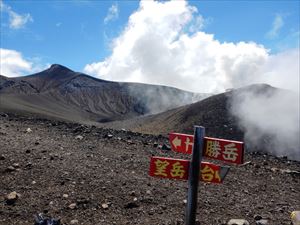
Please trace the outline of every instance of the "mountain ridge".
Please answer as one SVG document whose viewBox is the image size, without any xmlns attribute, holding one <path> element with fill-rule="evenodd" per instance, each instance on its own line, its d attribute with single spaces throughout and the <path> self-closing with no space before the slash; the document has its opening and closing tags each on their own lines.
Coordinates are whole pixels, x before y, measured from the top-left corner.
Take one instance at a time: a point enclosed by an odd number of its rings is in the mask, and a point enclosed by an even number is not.
<svg viewBox="0 0 300 225">
<path fill-rule="evenodd" d="M 152 85 L 133 83 L 125 83 L 109 81 L 95 78 L 83 73 L 75 72 L 68 68 L 58 64 L 53 64 L 51 67 L 38 73 L 22 77 L 10 78 L 4 76 L 0 78 L 0 90 L 1 104 L 0 109 L 19 112 L 34 113 L 42 115 L 46 112 L 47 116 L 57 117 L 63 119 L 74 121 L 78 120 L 89 123 L 98 122 L 105 122 L 117 120 L 122 120 L 138 116 L 166 110 L 172 108 L 204 98 L 206 95 L 197 94 L 166 86 Z"/>
</svg>

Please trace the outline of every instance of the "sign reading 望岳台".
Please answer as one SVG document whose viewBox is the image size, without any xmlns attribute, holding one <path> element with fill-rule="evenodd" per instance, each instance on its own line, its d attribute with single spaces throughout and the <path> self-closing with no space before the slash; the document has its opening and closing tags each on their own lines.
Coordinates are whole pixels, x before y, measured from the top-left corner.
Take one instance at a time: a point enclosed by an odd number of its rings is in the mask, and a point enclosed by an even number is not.
<svg viewBox="0 0 300 225">
<path fill-rule="evenodd" d="M 190 160 L 177 159 L 161 157 L 152 157 L 150 162 L 150 166 L 149 175 L 164 178 L 175 179 L 188 180 Z M 220 166 L 210 163 L 206 162 L 202 162 L 201 164 L 200 175 L 199 180 L 206 182 L 213 183 L 222 183 L 225 177 L 229 170 L 229 167 Z"/>
<path fill-rule="evenodd" d="M 244 146 L 243 142 L 228 140 L 208 137 L 204 137 L 204 142 L 203 157 L 212 159 L 219 160 L 230 163 L 243 164 Z M 169 142 L 170 140 L 172 150 L 178 152 L 187 154 L 191 154 L 192 152 L 194 137 L 193 135 L 182 134 L 176 133 L 169 133 Z"/>
</svg>

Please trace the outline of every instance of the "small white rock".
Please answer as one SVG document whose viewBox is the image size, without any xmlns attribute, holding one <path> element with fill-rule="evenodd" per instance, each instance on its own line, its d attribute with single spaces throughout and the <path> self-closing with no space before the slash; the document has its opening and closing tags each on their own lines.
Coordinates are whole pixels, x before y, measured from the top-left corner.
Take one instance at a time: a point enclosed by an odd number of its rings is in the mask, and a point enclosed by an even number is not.
<svg viewBox="0 0 300 225">
<path fill-rule="evenodd" d="M 83 136 L 79 135 L 78 135 L 74 138 L 77 140 L 82 140 L 83 138 Z"/>
<path fill-rule="evenodd" d="M 68 208 L 71 209 L 75 209 L 77 205 L 75 204 L 77 203 L 73 203 L 69 205 Z"/>
<path fill-rule="evenodd" d="M 26 131 L 27 133 L 31 133 L 32 131 L 32 129 L 31 128 L 27 128 Z"/>
<path fill-rule="evenodd" d="M 104 209 L 108 209 L 109 205 L 108 207 L 108 204 L 104 203 L 100 205 L 102 206 L 101 207 Z"/>
<path fill-rule="evenodd" d="M 79 221 L 75 219 L 76 220 L 72 220 L 71 219 L 70 224 L 74 225 L 72 224 L 78 224 L 79 222 Z"/>
<path fill-rule="evenodd" d="M 68 194 L 63 194 L 63 198 L 68 198 L 69 197 Z"/>
<path fill-rule="evenodd" d="M 232 219 L 228 221 L 227 225 L 250 225 L 248 221 L 244 219 Z"/>
<path fill-rule="evenodd" d="M 14 163 L 11 165 L 15 168 L 19 168 L 20 167 L 19 163 Z"/>
</svg>

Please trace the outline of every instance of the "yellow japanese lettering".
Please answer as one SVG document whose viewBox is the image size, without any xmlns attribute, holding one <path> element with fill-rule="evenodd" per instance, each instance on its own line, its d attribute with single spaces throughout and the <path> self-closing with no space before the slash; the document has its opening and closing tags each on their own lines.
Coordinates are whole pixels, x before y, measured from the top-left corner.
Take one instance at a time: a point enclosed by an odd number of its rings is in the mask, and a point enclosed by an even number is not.
<svg viewBox="0 0 300 225">
<path fill-rule="evenodd" d="M 172 177 L 178 177 L 183 178 L 185 174 L 184 166 L 180 164 L 182 163 L 179 162 L 177 162 L 173 164 L 172 167 L 171 171 L 170 172 L 172 173 L 170 173 Z"/>
<path fill-rule="evenodd" d="M 157 175 L 163 176 L 167 177 L 167 172 L 166 174 L 167 166 L 170 164 L 168 163 L 170 162 L 166 161 L 157 160 L 154 162 L 156 166 L 155 170 L 156 169 L 154 174 Z"/>
</svg>

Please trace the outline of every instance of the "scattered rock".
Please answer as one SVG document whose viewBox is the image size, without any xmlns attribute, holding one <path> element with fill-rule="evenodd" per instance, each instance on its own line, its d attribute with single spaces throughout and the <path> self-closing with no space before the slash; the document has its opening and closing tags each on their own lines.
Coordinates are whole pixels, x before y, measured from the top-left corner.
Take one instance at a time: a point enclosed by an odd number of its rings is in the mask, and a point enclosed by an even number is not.
<svg viewBox="0 0 300 225">
<path fill-rule="evenodd" d="M 10 167 L 7 167 L 5 171 L 8 172 L 12 172 L 16 170 L 16 168 L 12 166 L 8 166 Z"/>
<path fill-rule="evenodd" d="M 76 201 L 78 205 L 83 204 L 89 204 L 91 202 L 90 199 L 86 198 L 82 198 L 80 199 L 79 199 Z"/>
<path fill-rule="evenodd" d="M 132 145 L 130 144 L 134 144 L 135 143 L 131 140 L 127 140 L 127 144 Z"/>
<path fill-rule="evenodd" d="M 156 142 L 154 142 L 153 147 L 156 148 L 158 147 L 158 143 Z"/>
<path fill-rule="evenodd" d="M 26 131 L 27 133 L 31 133 L 32 131 L 32 129 L 31 128 L 27 128 Z"/>
<path fill-rule="evenodd" d="M 69 205 L 68 208 L 73 210 L 74 209 L 78 206 L 77 205 L 76 203 L 73 203 Z"/>
<path fill-rule="evenodd" d="M 125 205 L 124 208 L 126 209 L 130 209 L 139 207 L 139 205 L 134 201 L 135 202 L 130 202 Z"/>
<path fill-rule="evenodd" d="M 163 150 L 171 150 L 171 147 L 168 145 L 164 143 L 161 148 Z"/>
<path fill-rule="evenodd" d="M 244 163 L 239 166 L 244 166 L 251 165 L 253 163 L 250 161 L 248 161 Z"/>
<path fill-rule="evenodd" d="M 261 220 L 262 218 L 263 217 L 259 215 L 255 215 L 254 218 L 254 220 L 258 221 L 256 220 Z"/>
<path fill-rule="evenodd" d="M 3 155 L 1 155 L 0 158 L 0 160 L 5 160 L 5 156 Z"/>
<path fill-rule="evenodd" d="M 80 222 L 78 220 L 74 219 L 75 220 L 71 220 L 70 223 L 71 225 L 78 224 Z"/>
<path fill-rule="evenodd" d="M 73 129 L 73 133 L 76 133 L 83 132 L 84 128 L 83 126 L 79 126 Z"/>
<path fill-rule="evenodd" d="M 136 196 L 136 195 L 135 191 L 131 191 L 129 194 L 132 196 Z"/>
<path fill-rule="evenodd" d="M 258 164 L 256 164 L 253 166 L 257 169 L 261 168 L 262 167 Z"/>
<path fill-rule="evenodd" d="M 15 204 L 15 203 L 20 196 L 21 195 L 14 191 L 10 193 L 5 197 L 6 201 L 5 201 L 7 205 L 11 205 Z"/>
<path fill-rule="evenodd" d="M 68 194 L 63 194 L 62 198 L 63 197 L 64 198 L 68 198 L 69 197 Z"/>
<path fill-rule="evenodd" d="M 82 140 L 83 138 L 83 136 L 79 135 L 78 135 L 74 138 L 77 140 Z"/>
<path fill-rule="evenodd" d="M 268 220 L 264 219 L 261 219 L 256 221 L 256 225 L 268 225 Z"/>
<path fill-rule="evenodd" d="M 20 167 L 19 163 L 14 163 L 11 165 L 15 168 L 19 168 Z"/>
<path fill-rule="evenodd" d="M 2 113 L 1 112 L 1 117 L 7 118 L 8 116 L 9 118 L 8 114 Z"/>
<path fill-rule="evenodd" d="M 25 166 L 25 168 L 30 169 L 31 169 L 33 164 L 30 162 L 28 162 Z"/>
<path fill-rule="evenodd" d="M 107 136 L 106 137 L 110 139 L 111 138 L 113 138 L 113 135 L 111 134 L 107 134 Z"/>
<path fill-rule="evenodd" d="M 298 171 L 287 169 L 283 169 L 279 171 L 281 171 L 281 173 L 285 174 L 289 174 L 293 176 L 300 176 L 300 171 Z"/>
<path fill-rule="evenodd" d="M 250 225 L 248 221 L 243 219 L 232 219 L 228 221 L 227 225 Z"/>
<path fill-rule="evenodd" d="M 106 203 L 102 203 L 104 204 L 101 204 L 101 207 L 104 209 L 108 209 L 109 207 L 110 206 Z"/>
</svg>

